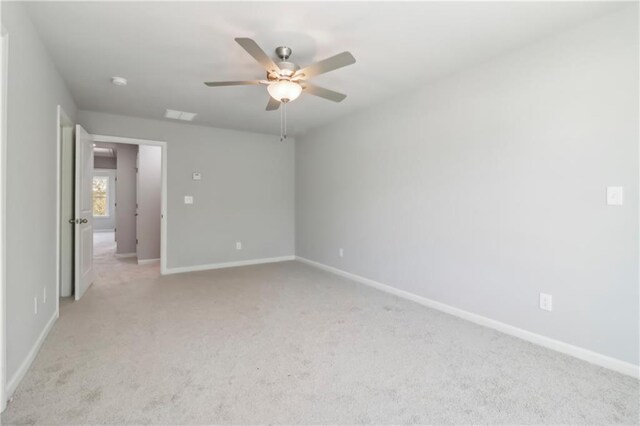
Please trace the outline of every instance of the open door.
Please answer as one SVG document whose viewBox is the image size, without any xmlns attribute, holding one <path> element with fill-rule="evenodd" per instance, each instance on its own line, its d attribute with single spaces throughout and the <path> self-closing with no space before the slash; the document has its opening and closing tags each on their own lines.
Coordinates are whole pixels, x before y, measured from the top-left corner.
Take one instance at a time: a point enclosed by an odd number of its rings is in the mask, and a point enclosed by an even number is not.
<svg viewBox="0 0 640 426">
<path fill-rule="evenodd" d="M 75 300 L 79 300 L 94 280 L 93 257 L 93 202 L 92 191 L 94 162 L 93 151 L 93 138 L 80 125 L 76 125 L 75 168 L 75 245 L 74 249 L 75 263 L 74 288 Z"/>
</svg>

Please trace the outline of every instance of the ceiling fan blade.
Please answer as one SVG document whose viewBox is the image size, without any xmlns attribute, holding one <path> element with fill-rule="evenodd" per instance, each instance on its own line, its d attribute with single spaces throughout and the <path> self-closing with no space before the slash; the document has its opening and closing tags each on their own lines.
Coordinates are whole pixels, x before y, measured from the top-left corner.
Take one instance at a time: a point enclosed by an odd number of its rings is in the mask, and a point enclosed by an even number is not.
<svg viewBox="0 0 640 426">
<path fill-rule="evenodd" d="M 347 95 L 324 88 L 305 82 L 302 85 L 305 93 L 306 93 L 320 97 L 336 102 L 340 102 L 345 99 Z"/>
<path fill-rule="evenodd" d="M 205 82 L 204 84 L 210 87 L 234 86 L 243 85 L 255 85 L 262 84 L 262 80 L 249 80 L 247 81 L 236 81 L 214 82 Z"/>
<path fill-rule="evenodd" d="M 235 38 L 235 41 L 242 47 L 257 61 L 265 68 L 267 72 L 272 73 L 276 73 L 280 71 L 279 67 L 275 64 L 271 58 L 261 49 L 255 41 L 249 38 Z"/>
<path fill-rule="evenodd" d="M 267 105 L 266 110 L 269 111 L 277 110 L 280 106 L 281 102 L 277 100 L 270 96 L 269 95 L 269 100 Z"/>
<path fill-rule="evenodd" d="M 310 65 L 296 72 L 294 76 L 304 76 L 304 78 L 308 78 L 334 70 L 343 67 L 350 65 L 356 62 L 356 60 L 350 52 L 346 51 Z"/>
</svg>

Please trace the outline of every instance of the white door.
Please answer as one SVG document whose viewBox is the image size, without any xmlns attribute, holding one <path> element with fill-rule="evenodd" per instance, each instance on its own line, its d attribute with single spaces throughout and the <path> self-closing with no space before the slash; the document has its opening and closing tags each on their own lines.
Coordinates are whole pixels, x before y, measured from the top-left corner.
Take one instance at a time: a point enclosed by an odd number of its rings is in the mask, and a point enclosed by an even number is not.
<svg viewBox="0 0 640 426">
<path fill-rule="evenodd" d="M 93 173 L 93 143 L 92 136 L 85 131 L 80 125 L 76 125 L 75 170 L 75 243 L 75 266 L 74 287 L 75 299 L 79 300 L 94 280 L 93 257 L 93 199 L 92 195 Z"/>
</svg>

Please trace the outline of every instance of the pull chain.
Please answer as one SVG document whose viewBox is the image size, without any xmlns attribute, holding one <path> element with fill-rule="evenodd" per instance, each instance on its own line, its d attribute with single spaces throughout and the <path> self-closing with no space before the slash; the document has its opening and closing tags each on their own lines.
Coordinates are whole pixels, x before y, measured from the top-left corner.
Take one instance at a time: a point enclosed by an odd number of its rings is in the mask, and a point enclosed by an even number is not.
<svg viewBox="0 0 640 426">
<path fill-rule="evenodd" d="M 286 140 L 287 136 L 286 127 L 286 104 L 287 104 L 286 100 L 282 102 L 281 113 L 281 136 L 280 141 L 282 141 Z"/>
</svg>

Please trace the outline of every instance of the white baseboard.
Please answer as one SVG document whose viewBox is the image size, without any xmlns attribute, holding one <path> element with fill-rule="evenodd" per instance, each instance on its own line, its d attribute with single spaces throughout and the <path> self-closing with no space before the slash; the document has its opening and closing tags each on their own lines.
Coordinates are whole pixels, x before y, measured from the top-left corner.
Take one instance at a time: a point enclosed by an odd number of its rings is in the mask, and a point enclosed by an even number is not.
<svg viewBox="0 0 640 426">
<path fill-rule="evenodd" d="M 254 259 L 248 260 L 227 262 L 211 264 L 189 266 L 185 267 L 179 267 L 167 268 L 164 273 L 167 274 L 171 274 L 189 272 L 218 269 L 252 265 L 281 262 L 286 261 L 291 261 L 296 259 L 295 255 L 287 255 L 289 256 L 284 256 L 268 258 Z"/>
<path fill-rule="evenodd" d="M 58 317 L 58 313 L 56 311 L 46 325 L 26 357 L 23 361 L 14 375 L 7 381 L 6 388 L 6 394 L 7 400 L 12 396 L 21 381 L 27 372 L 38 353 L 43 343 Z"/>
<path fill-rule="evenodd" d="M 116 253 L 115 256 L 117 258 L 127 258 L 136 257 L 137 255 L 137 253 Z"/>
<path fill-rule="evenodd" d="M 143 264 L 147 264 L 156 263 L 160 262 L 160 258 L 156 258 L 154 259 L 138 259 L 137 263 L 140 265 Z"/>
<path fill-rule="evenodd" d="M 317 262 L 302 257 L 296 256 L 296 260 L 318 268 L 389 293 L 418 303 L 423 305 L 498 331 L 585 361 L 638 379 L 640 366 L 636 365 L 554 339 L 504 323 L 442 303 L 366 278 Z"/>
</svg>

